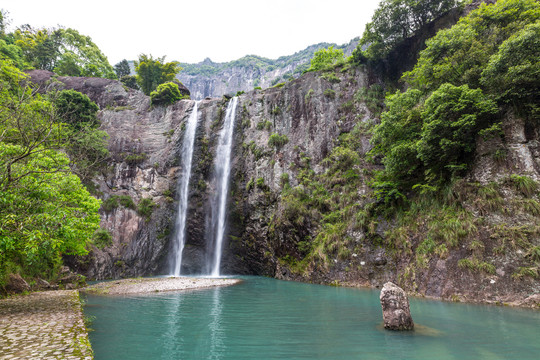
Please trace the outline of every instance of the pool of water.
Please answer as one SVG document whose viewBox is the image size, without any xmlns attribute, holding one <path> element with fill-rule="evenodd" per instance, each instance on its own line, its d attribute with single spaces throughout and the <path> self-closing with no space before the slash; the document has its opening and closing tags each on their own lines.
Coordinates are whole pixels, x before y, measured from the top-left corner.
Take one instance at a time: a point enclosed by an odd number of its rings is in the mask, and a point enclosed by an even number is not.
<svg viewBox="0 0 540 360">
<path fill-rule="evenodd" d="M 245 277 L 243 283 L 234 286 L 194 291 L 123 297 L 86 296 L 85 315 L 94 317 L 90 337 L 96 360 L 123 359 L 344 359 L 540 359 L 540 311 L 489 306 L 458 304 L 425 300 L 411 299 L 411 312 L 418 329 L 407 334 L 382 330 L 382 315 L 377 291 L 305 284 L 258 277 Z"/>
</svg>

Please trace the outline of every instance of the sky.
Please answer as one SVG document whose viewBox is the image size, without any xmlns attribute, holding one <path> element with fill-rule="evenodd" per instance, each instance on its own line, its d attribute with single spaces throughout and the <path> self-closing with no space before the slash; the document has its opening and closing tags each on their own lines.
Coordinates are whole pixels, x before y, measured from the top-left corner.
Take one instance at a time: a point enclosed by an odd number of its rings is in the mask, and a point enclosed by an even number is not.
<svg viewBox="0 0 540 360">
<path fill-rule="evenodd" d="M 324 42 L 343 44 L 362 34 L 366 24 L 371 18 L 380 0 L 194 0 L 190 1 L 156 0 L 150 1 L 98 0 L 88 1 L 66 0 L 1 0 L 0 9 L 8 11 L 11 22 L 10 30 L 25 23 L 35 28 L 60 26 L 74 28 L 82 34 L 90 36 L 113 65 L 123 59 L 134 60 L 142 53 L 157 57 L 166 56 L 166 60 L 193 63 L 209 58 L 216 62 L 226 62 L 252 54 L 274 59 L 284 55 L 290 55 L 313 44 Z"/>
</svg>

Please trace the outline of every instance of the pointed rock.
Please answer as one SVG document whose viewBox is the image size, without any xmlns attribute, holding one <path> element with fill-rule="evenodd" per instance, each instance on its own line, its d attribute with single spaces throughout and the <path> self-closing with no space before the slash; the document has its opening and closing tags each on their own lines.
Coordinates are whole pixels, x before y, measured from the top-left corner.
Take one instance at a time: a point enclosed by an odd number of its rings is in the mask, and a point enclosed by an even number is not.
<svg viewBox="0 0 540 360">
<path fill-rule="evenodd" d="M 414 330 L 414 324 L 410 312 L 409 303 L 408 298 L 404 290 L 391 282 L 386 282 L 383 287 L 380 294 L 380 299 L 383 313 L 384 327 L 390 330 Z"/>
</svg>

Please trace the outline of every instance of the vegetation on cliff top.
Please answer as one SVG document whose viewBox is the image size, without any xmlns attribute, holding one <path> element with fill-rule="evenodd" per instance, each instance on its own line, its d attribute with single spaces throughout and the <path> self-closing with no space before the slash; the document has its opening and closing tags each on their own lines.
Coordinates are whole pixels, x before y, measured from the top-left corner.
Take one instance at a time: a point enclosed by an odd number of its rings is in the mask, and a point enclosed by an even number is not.
<svg viewBox="0 0 540 360">
<path fill-rule="evenodd" d="M 59 75 L 116 78 L 114 71 L 107 59 L 89 36 L 82 35 L 76 30 L 69 28 L 34 28 L 29 25 L 23 25 L 11 33 L 5 33 L 6 17 L 4 13 L 0 17 L 0 59 L 10 59 L 13 65 L 22 70 L 35 69 L 40 69 L 52 71 Z"/>
<path fill-rule="evenodd" d="M 174 61 L 165 63 L 165 56 L 154 59 L 152 55 L 141 54 L 135 64 L 135 70 L 137 74 L 136 79 L 140 88 L 146 95 L 150 95 L 152 91 L 156 90 L 159 85 L 173 81 L 178 73 L 182 70 L 179 63 Z"/>
</svg>

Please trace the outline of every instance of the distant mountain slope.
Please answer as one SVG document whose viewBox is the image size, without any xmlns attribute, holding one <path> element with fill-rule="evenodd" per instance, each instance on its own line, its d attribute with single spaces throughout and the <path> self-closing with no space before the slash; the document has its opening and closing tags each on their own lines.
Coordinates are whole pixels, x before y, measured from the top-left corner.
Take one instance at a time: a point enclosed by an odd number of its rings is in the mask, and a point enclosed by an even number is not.
<svg viewBox="0 0 540 360">
<path fill-rule="evenodd" d="M 234 61 L 223 63 L 215 63 L 208 58 L 197 64 L 182 63 L 183 70 L 176 77 L 191 91 L 192 99 L 202 99 L 206 97 L 218 97 L 227 94 L 251 90 L 255 87 L 268 88 L 278 83 L 287 81 L 291 78 L 296 78 L 309 67 L 309 63 L 315 52 L 320 49 L 332 46 L 343 50 L 346 55 L 350 55 L 358 44 L 359 38 L 355 38 L 348 43 L 339 46 L 331 43 L 321 43 L 310 46 L 292 55 L 284 56 L 274 60 L 254 55 L 248 55 Z"/>
</svg>

